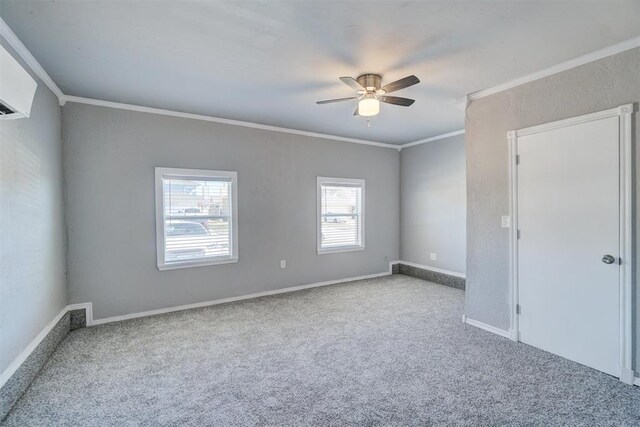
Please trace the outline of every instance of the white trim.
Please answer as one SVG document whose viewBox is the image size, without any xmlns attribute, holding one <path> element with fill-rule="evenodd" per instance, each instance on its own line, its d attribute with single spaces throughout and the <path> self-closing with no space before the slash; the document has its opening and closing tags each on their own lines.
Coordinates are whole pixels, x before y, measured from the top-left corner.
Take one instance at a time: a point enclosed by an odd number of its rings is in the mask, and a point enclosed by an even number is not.
<svg viewBox="0 0 640 427">
<path fill-rule="evenodd" d="M 635 48 L 640 47 L 640 37 L 636 37 L 587 54 L 572 59 L 555 65 L 531 74 L 511 80 L 493 87 L 477 91 L 467 95 L 469 101 L 473 101 L 510 89 L 514 87 L 550 76 L 582 65 Z M 461 100 L 456 102 L 461 105 Z M 458 101 L 463 98 L 457 98 Z"/>
<path fill-rule="evenodd" d="M 364 245 L 360 246 L 344 246 L 333 248 L 329 248 L 321 249 L 317 250 L 317 254 L 322 255 L 327 254 L 347 252 L 353 252 L 362 251 L 366 249 L 367 248 Z"/>
<path fill-rule="evenodd" d="M 629 114 L 633 111 L 633 104 L 626 104 L 621 106 L 597 112 L 552 122 L 520 129 L 514 132 L 516 137 L 520 137 L 548 131 L 561 128 L 580 124 L 592 121 Z"/>
<path fill-rule="evenodd" d="M 11 377 L 51 331 L 67 312 L 67 308 L 66 305 L 24 349 L 0 375 L 0 387 L 4 386 Z"/>
<path fill-rule="evenodd" d="M 156 237 L 157 266 L 160 271 L 176 269 L 233 263 L 238 262 L 238 202 L 237 198 L 238 188 L 237 171 L 222 171 L 172 168 L 168 167 L 155 167 Z M 164 190 L 163 181 L 164 177 L 173 177 L 185 179 L 213 179 L 222 178 L 231 182 L 231 202 L 229 219 L 231 223 L 230 234 L 230 256 L 210 257 L 192 260 L 179 261 L 167 263 L 165 259 L 165 228 L 164 205 Z"/>
<path fill-rule="evenodd" d="M 118 109 L 198 120 L 271 131 L 293 134 L 342 142 L 346 142 L 392 149 L 400 151 L 402 145 L 370 141 L 328 134 L 306 131 L 251 122 L 216 117 L 142 106 L 69 95 L 65 95 L 53 80 L 3 19 L 0 16 L 0 34 L 27 64 L 31 69 L 49 88 L 57 96 L 61 107 L 67 102 L 71 102 L 104 107 Z"/>
<path fill-rule="evenodd" d="M 620 378 L 619 376 L 620 381 L 624 383 L 629 385 L 633 385 L 634 383 L 635 377 L 635 373 L 633 370 L 626 368 L 621 368 Z"/>
<path fill-rule="evenodd" d="M 418 268 L 427 270 L 452 276 L 461 278 L 466 279 L 466 274 L 444 269 L 416 263 L 400 260 L 391 262 L 392 265 L 397 264 L 403 264 Z"/>
<path fill-rule="evenodd" d="M 404 144 L 393 144 L 363 140 L 359 139 L 293 129 L 237 120 L 175 111 L 169 110 L 101 100 L 75 96 L 69 96 L 65 95 L 65 102 L 77 103 L 124 110 L 198 120 L 271 131 L 325 139 L 340 142 L 346 142 L 392 149 L 400 151 L 401 149 L 463 134 L 466 133 L 464 129 L 457 130 L 415 141 Z"/>
<path fill-rule="evenodd" d="M 620 151 L 619 162 L 620 167 L 619 176 L 620 186 L 619 190 L 620 208 L 619 218 L 620 226 L 620 242 L 619 253 L 623 261 L 620 267 L 621 274 L 619 279 L 620 293 L 620 361 L 621 373 L 620 380 L 628 384 L 633 384 L 634 373 L 632 369 L 633 365 L 633 297 L 633 259 L 635 258 L 633 248 L 633 176 L 632 172 L 633 164 L 632 116 L 633 112 L 633 104 L 629 104 L 618 107 Z"/>
<path fill-rule="evenodd" d="M 86 326 L 88 327 L 92 325 L 93 317 L 92 302 L 87 302 L 89 303 L 81 303 L 71 304 L 66 307 L 66 310 L 69 311 L 85 309 L 86 313 Z"/>
<path fill-rule="evenodd" d="M 457 108 L 464 112 L 465 112 L 470 102 L 470 99 L 468 95 L 465 95 L 454 99 L 454 103 Z"/>
<path fill-rule="evenodd" d="M 61 90 L 35 58 L 3 19 L 0 16 L 0 34 L 7 42 L 25 62 L 31 69 L 47 86 L 57 97 L 60 105 L 64 105 L 65 100 L 65 96 Z"/>
<path fill-rule="evenodd" d="M 476 320 L 471 319 L 463 315 L 463 321 L 467 324 L 484 330 L 500 336 L 502 337 L 509 338 L 510 336 L 509 332 L 493 326 L 487 324 Z"/>
<path fill-rule="evenodd" d="M 23 350 L 0 375 L 0 388 L 4 386 L 7 382 L 14 374 L 32 353 L 53 329 L 56 325 L 64 316 L 68 312 L 72 310 L 82 309 L 86 309 L 86 321 L 87 326 L 90 326 L 93 318 L 91 303 L 82 303 L 80 304 L 73 304 L 65 306 L 40 332 Z"/>
<path fill-rule="evenodd" d="M 189 113 L 149 107 L 100 100 L 74 96 L 65 96 L 66 102 L 78 103 L 97 106 L 161 115 L 204 121 L 219 123 L 256 129 L 272 131 L 324 139 L 341 142 L 346 142 L 400 150 L 400 145 L 369 141 L 364 140 L 333 135 L 280 127 L 250 122 Z"/>
<path fill-rule="evenodd" d="M 97 325 L 137 318 L 150 316 L 191 309 L 216 305 L 232 302 L 246 300 L 266 296 L 292 292 L 311 288 L 320 287 L 348 282 L 376 278 L 390 275 L 390 272 L 379 273 L 340 279 L 321 282 L 305 285 L 291 287 L 270 291 L 256 293 L 240 296 L 202 302 L 153 310 L 94 320 L 92 322 L 93 325 Z"/>
<path fill-rule="evenodd" d="M 632 297 L 632 261 L 633 257 L 632 236 L 633 229 L 632 218 L 633 183 L 632 176 L 632 124 L 633 104 L 626 104 L 618 107 L 594 113 L 508 132 L 509 150 L 509 170 L 510 204 L 512 224 L 510 232 L 510 278 L 509 283 L 510 297 L 510 321 L 511 339 L 519 341 L 519 324 L 516 309 L 519 300 L 518 293 L 518 209 L 517 153 L 517 141 L 518 137 L 592 121 L 613 117 L 619 117 L 620 161 L 619 177 L 620 187 L 619 204 L 620 242 L 619 253 L 623 261 L 620 267 L 620 362 L 620 380 L 630 385 L 633 378 L 633 364 Z"/>
<path fill-rule="evenodd" d="M 465 129 L 462 129 L 454 131 L 438 135 L 408 143 L 398 146 L 402 149 L 418 145 L 435 141 L 455 136 L 465 134 Z"/>
<path fill-rule="evenodd" d="M 366 249 L 365 240 L 366 232 L 365 234 L 366 189 L 365 180 L 363 179 L 338 178 L 317 176 L 317 197 L 316 222 L 317 254 L 325 254 L 358 251 Z M 360 206 L 360 244 L 353 246 L 342 246 L 338 247 L 322 248 L 322 196 L 322 185 L 331 185 L 357 187 L 361 189 Z"/>
<path fill-rule="evenodd" d="M 237 263 L 239 258 L 227 257 L 222 257 L 218 258 L 210 257 L 203 260 L 190 260 L 180 261 L 175 263 L 165 264 L 158 264 L 158 270 L 163 271 L 181 269 L 199 267 Z"/>
<path fill-rule="evenodd" d="M 509 283 L 510 319 L 510 339 L 514 341 L 519 341 L 519 318 L 516 311 L 519 299 L 518 288 L 516 285 L 518 278 L 517 236 L 518 228 L 518 202 L 517 197 L 518 179 L 516 171 L 517 159 L 517 136 L 515 131 L 511 131 L 507 133 L 508 141 L 508 150 L 509 166 L 508 170 L 509 176 L 509 201 L 511 226 L 509 232 L 509 251 L 510 255 L 509 266 Z"/>
<path fill-rule="evenodd" d="M 65 95 L 35 58 L 0 16 L 0 34 L 31 68 L 34 73 L 41 79 L 58 98 L 61 106 L 68 102 L 72 102 L 118 109 L 214 122 L 232 125 L 319 138 L 342 142 L 347 142 L 400 150 L 409 147 L 461 134 L 464 130 L 454 131 L 404 144 L 391 144 L 305 131 L 256 123 L 174 111 L 75 96 Z M 465 110 L 470 102 L 511 88 L 526 83 L 539 79 L 640 46 L 640 37 L 636 37 L 556 65 L 529 75 L 486 89 L 456 98 L 454 102 L 458 108 Z"/>
<path fill-rule="evenodd" d="M 370 141 L 328 134 L 306 131 L 251 122 L 221 118 L 217 117 L 135 105 L 69 95 L 65 95 L 35 58 L 0 16 L 0 34 L 28 65 L 31 69 L 49 88 L 57 96 L 61 107 L 67 102 L 78 103 L 97 106 L 161 115 L 213 122 L 244 127 L 292 134 L 341 142 L 346 142 L 392 149 L 400 151 L 403 145 Z M 421 140 L 411 144 L 423 143 L 429 141 Z"/>
<path fill-rule="evenodd" d="M 639 386 L 640 386 L 640 377 L 635 377 L 634 381 L 634 385 Z"/>
</svg>

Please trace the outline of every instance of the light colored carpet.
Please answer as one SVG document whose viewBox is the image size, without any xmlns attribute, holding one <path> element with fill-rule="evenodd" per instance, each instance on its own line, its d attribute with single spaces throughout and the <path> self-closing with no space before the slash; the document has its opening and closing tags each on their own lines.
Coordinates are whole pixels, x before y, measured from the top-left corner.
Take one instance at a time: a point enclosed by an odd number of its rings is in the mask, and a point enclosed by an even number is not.
<svg viewBox="0 0 640 427">
<path fill-rule="evenodd" d="M 319 425 L 590 425 L 640 425 L 640 388 L 628 386 L 607 375 L 522 344 L 518 344 L 462 323 L 463 291 L 399 275 L 339 285 L 71 331 L 6 420 L 5 426 L 96 426 Z"/>
</svg>

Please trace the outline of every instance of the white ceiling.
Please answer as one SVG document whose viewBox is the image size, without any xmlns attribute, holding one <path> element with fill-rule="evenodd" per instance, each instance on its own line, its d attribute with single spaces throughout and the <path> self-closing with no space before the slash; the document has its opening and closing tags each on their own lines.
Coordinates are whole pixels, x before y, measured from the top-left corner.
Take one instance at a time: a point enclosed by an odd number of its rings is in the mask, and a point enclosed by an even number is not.
<svg viewBox="0 0 640 427">
<path fill-rule="evenodd" d="M 437 2 L 415 1 L 193 1 L 30 1 L 0 0 L 0 14 L 65 94 L 206 115 L 393 144 L 407 143 L 464 127 L 464 114 L 453 104 L 456 97 L 508 81 L 573 58 L 640 35 L 640 1 L 593 1 L 515 2 L 499 1 Z M 369 129 L 363 118 L 352 117 L 356 101 L 318 106 L 316 100 L 351 96 L 352 90 L 338 80 L 338 76 L 356 76 L 368 72 L 383 74 L 383 84 L 414 73 L 423 81 L 396 94 L 417 100 L 411 108 L 384 105 Z"/>
</svg>

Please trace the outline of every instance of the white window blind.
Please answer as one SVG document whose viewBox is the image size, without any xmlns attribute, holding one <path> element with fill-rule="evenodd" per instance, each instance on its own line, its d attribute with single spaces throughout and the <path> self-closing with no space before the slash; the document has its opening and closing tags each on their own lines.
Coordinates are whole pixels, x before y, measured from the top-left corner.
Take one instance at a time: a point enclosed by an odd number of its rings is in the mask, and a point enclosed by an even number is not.
<svg viewBox="0 0 640 427">
<path fill-rule="evenodd" d="M 364 193 L 365 189 L 364 180 L 318 177 L 318 253 L 335 252 L 364 249 Z"/>
<path fill-rule="evenodd" d="M 237 231 L 236 172 L 230 172 L 163 168 L 156 168 L 156 176 L 158 259 L 158 267 L 162 269 L 179 268 L 237 261 Z"/>
</svg>

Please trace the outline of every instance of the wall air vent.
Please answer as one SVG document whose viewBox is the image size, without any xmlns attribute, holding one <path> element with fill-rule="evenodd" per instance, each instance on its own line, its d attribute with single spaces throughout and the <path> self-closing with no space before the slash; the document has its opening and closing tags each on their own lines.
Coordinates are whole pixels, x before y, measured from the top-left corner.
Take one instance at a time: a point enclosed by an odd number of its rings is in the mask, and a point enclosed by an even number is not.
<svg viewBox="0 0 640 427">
<path fill-rule="evenodd" d="M 36 90 L 37 84 L 31 76 L 13 57 L 4 47 L 0 46 L 0 120 L 5 119 L 28 118 L 30 115 L 32 104 Z"/>
<path fill-rule="evenodd" d="M 0 102 L 0 115 L 5 115 L 14 114 L 15 112 L 15 111 Z"/>
</svg>

